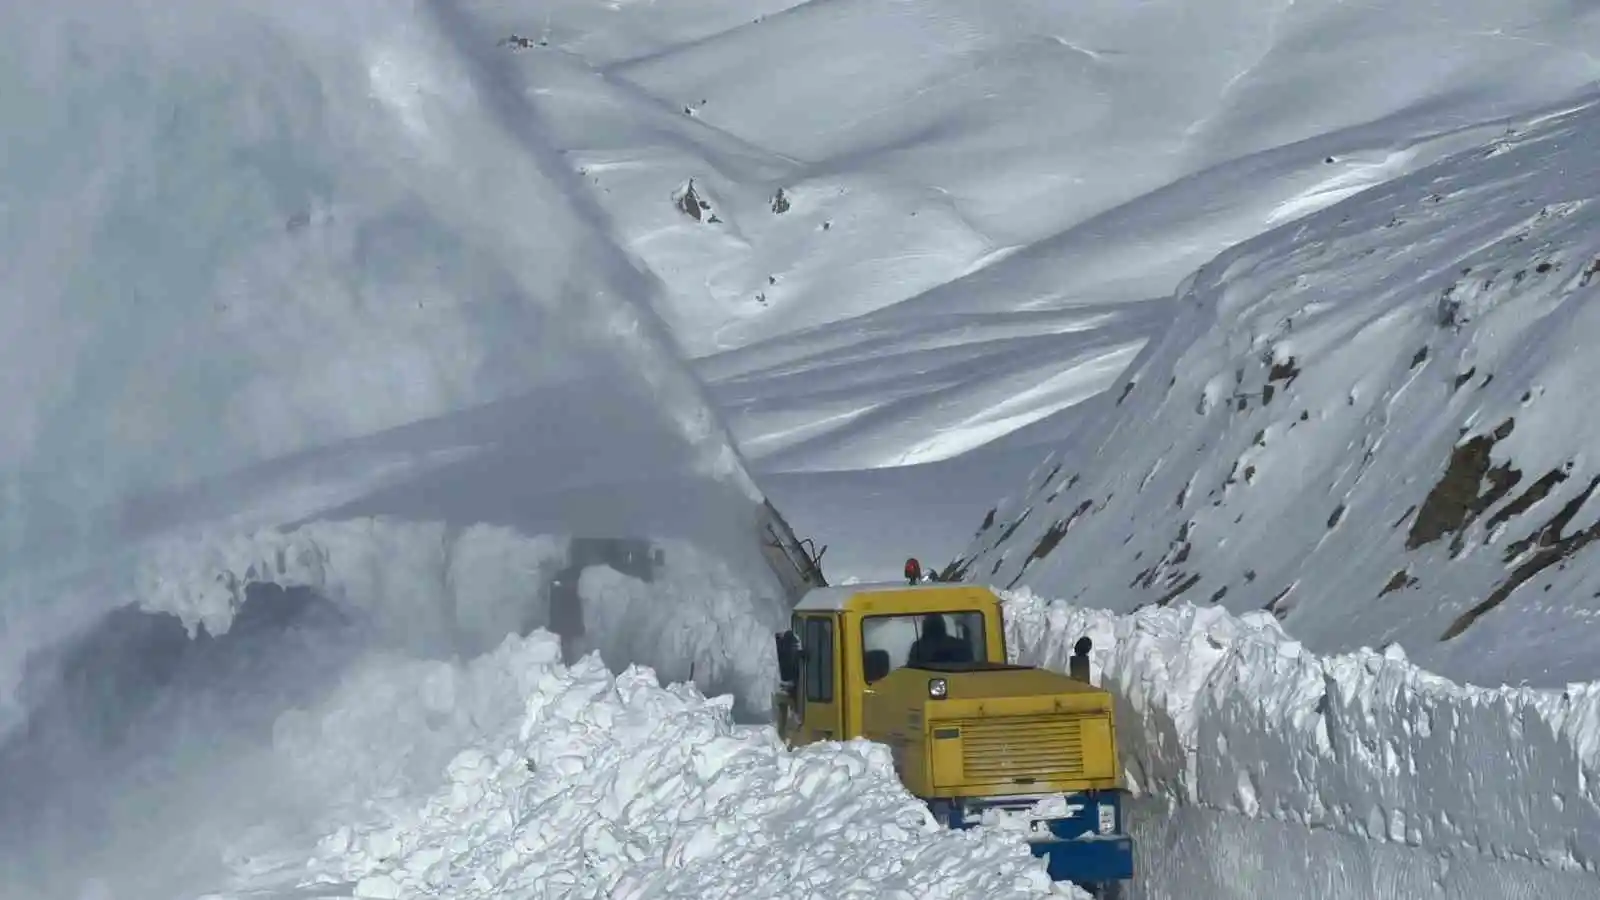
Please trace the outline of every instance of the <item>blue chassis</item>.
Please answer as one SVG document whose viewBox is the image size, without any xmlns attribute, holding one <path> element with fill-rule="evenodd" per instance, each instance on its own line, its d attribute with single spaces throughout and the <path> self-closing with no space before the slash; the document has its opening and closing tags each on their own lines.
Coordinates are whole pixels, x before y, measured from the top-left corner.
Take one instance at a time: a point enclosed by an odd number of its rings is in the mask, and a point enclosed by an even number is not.
<svg viewBox="0 0 1600 900">
<path fill-rule="evenodd" d="M 1055 881 L 1071 881 L 1085 886 L 1129 879 L 1133 876 L 1133 841 L 1125 832 L 1126 826 L 1121 791 L 1091 791 L 1069 796 L 1069 802 L 1083 806 L 1078 815 L 1050 821 L 1050 829 L 1058 839 L 1030 842 L 1033 855 L 1045 859 L 1049 876 Z M 976 820 L 968 821 L 960 805 L 947 800 L 928 801 L 930 806 L 952 828 L 967 829 L 978 825 Z M 1107 804 L 1116 807 L 1117 830 L 1114 834 L 1083 839 L 1075 836 L 1097 830 L 1099 806 Z M 1013 805 L 1003 799 L 976 802 L 977 807 Z"/>
</svg>

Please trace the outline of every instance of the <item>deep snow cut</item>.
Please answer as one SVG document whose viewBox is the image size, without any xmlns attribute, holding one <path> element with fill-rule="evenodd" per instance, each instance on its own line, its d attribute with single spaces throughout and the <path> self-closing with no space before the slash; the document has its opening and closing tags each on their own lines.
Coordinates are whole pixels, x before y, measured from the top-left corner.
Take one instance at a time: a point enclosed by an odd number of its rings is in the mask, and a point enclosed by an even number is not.
<svg viewBox="0 0 1600 900">
<path fill-rule="evenodd" d="M 1229 836 L 1233 851 L 1185 857 L 1147 851 L 1140 884 L 1146 896 L 1182 896 L 1191 888 L 1210 896 L 1254 896 L 1275 888 L 1322 889 L 1330 896 L 1514 897 L 1539 884 L 1547 897 L 1592 895 L 1600 853 L 1600 682 L 1573 684 L 1562 689 L 1484 688 L 1457 684 L 1411 664 L 1397 645 L 1320 657 L 1288 637 L 1272 615 L 1258 610 L 1238 617 L 1221 608 L 1179 604 L 1122 615 L 1043 599 L 1023 588 L 1005 593 L 1007 640 L 1017 661 L 1065 671 L 1074 643 L 1085 634 L 1093 640 L 1092 679 L 1118 696 L 1121 733 L 1138 737 L 1120 742 L 1131 786 L 1146 796 L 1131 815 L 1147 836 L 1185 843 L 1206 832 Z M 1304 869 L 1272 860 L 1271 847 L 1315 847 L 1322 855 Z M 1316 872 L 1341 873 L 1330 882 Z"/>
<path fill-rule="evenodd" d="M 637 660 L 673 680 L 719 693 L 718 715 L 760 716 L 777 684 L 770 658 L 773 623 L 749 585 L 721 560 L 684 543 L 664 542 L 658 566 L 624 572 L 601 563 L 572 567 L 575 541 L 551 537 L 524 538 L 507 529 L 369 519 L 312 524 L 289 532 L 268 530 L 229 542 L 174 543 L 149 559 L 139 586 L 144 609 L 123 608 L 86 637 L 39 663 L 28 695 L 37 705 L 25 728 L 0 745 L 0 773 L 14 802 L 0 811 L 0 872 L 21 896 L 60 896 L 101 882 L 118 897 L 189 897 L 239 878 L 298 872 L 318 835 L 382 809 L 417 805 L 438 786 L 450 757 L 471 747 L 497 746 L 530 697 L 543 664 L 594 647 L 618 660 L 616 672 Z M 578 604 L 583 630 L 560 638 L 545 631 L 559 616 L 559 602 Z M 563 578 L 575 578 L 570 596 L 558 601 Z M 594 655 L 584 666 L 605 669 Z"/>
</svg>

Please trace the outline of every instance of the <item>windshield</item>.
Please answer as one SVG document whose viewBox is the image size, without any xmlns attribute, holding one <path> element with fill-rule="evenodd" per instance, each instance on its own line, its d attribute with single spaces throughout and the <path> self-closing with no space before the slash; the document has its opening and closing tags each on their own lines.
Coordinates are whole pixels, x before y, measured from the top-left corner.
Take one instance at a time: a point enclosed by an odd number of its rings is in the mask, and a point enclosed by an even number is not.
<svg viewBox="0 0 1600 900">
<path fill-rule="evenodd" d="M 987 662 L 983 615 L 978 610 L 947 613 L 865 617 L 862 624 L 863 668 L 868 684 L 905 665 L 950 662 Z"/>
</svg>

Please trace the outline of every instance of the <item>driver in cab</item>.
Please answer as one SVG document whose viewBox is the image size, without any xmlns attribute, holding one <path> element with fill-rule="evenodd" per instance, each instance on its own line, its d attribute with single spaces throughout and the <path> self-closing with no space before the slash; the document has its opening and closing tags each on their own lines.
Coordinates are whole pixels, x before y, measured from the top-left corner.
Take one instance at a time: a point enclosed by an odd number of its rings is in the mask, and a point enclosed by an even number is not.
<svg viewBox="0 0 1600 900">
<path fill-rule="evenodd" d="M 908 663 L 913 666 L 925 663 L 964 663 L 973 661 L 967 641 L 951 636 L 947 632 L 944 617 L 938 614 L 930 614 L 923 617 L 921 635 L 911 646 L 908 657 Z"/>
</svg>

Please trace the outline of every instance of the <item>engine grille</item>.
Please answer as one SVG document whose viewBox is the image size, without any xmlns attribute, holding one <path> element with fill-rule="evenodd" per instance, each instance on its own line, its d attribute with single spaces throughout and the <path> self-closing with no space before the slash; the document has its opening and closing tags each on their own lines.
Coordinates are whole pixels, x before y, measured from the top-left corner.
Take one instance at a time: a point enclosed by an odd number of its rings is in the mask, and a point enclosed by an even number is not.
<svg viewBox="0 0 1600 900">
<path fill-rule="evenodd" d="M 1035 719 L 1001 719 L 966 720 L 959 723 L 961 730 L 964 776 L 969 783 L 1009 782 L 1079 777 L 1085 773 L 1080 722 L 1077 718 Z"/>
</svg>

